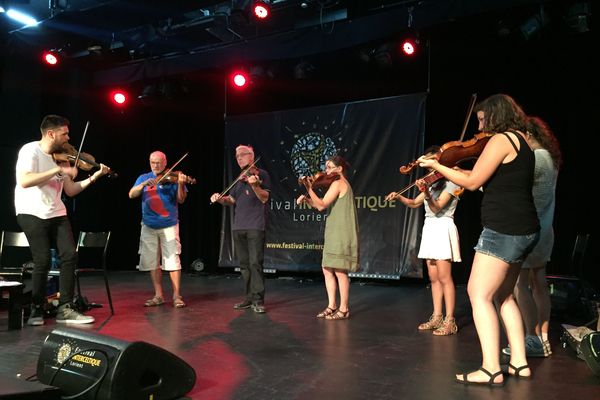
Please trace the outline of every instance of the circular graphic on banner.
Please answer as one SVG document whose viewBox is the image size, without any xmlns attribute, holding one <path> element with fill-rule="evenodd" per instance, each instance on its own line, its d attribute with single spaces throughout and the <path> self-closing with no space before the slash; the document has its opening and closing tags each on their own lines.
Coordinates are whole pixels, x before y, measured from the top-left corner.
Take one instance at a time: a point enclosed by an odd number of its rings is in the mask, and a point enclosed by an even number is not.
<svg viewBox="0 0 600 400">
<path fill-rule="evenodd" d="M 300 137 L 292 147 L 290 157 L 290 162 L 293 170 L 297 177 L 312 175 L 320 171 L 324 171 L 325 167 L 325 162 L 331 157 L 337 154 L 337 149 L 333 141 L 329 138 L 316 132 L 312 132 Z"/>
</svg>

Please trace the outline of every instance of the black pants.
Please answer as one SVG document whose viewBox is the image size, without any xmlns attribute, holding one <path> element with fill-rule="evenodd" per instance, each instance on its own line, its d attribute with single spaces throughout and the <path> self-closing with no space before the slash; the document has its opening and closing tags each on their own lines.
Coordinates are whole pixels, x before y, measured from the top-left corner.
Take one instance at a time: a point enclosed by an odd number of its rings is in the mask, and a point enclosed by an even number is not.
<svg viewBox="0 0 600 400">
<path fill-rule="evenodd" d="M 56 244 L 59 258 L 61 262 L 59 283 L 60 291 L 60 304 L 73 303 L 75 278 L 74 273 L 77 262 L 77 255 L 70 222 L 66 216 L 47 219 L 41 219 L 35 216 L 26 214 L 18 214 L 17 221 L 27 238 L 33 258 L 34 266 L 32 278 L 32 302 L 36 305 L 42 305 L 46 296 L 47 277 L 51 261 L 51 245 Z"/>
<path fill-rule="evenodd" d="M 241 273 L 245 284 L 246 299 L 255 303 L 261 304 L 264 302 L 265 288 L 263 270 L 264 253 L 265 231 L 259 230 L 234 230 L 233 235 L 235 250 L 239 261 Z"/>
</svg>

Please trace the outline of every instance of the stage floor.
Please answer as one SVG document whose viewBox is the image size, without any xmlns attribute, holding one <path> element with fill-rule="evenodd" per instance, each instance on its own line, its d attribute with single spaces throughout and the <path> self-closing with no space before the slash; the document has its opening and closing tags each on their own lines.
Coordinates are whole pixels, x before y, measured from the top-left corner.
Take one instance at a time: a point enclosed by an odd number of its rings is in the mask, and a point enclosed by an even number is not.
<svg viewBox="0 0 600 400">
<path fill-rule="evenodd" d="M 188 307 L 176 310 L 170 301 L 159 307 L 143 308 L 144 301 L 152 296 L 150 277 L 139 272 L 114 272 L 110 277 L 115 313 L 111 318 L 108 306 L 88 312 L 97 319 L 93 325 L 74 327 L 129 341 L 145 341 L 172 352 L 190 364 L 197 373 L 196 385 L 187 396 L 192 399 L 434 399 L 600 399 L 600 379 L 569 349 L 562 349 L 559 339 L 559 325 L 570 321 L 552 321 L 552 357 L 529 360 L 534 376 L 532 380 L 520 380 L 505 376 L 506 385 L 502 388 L 464 386 L 454 382 L 454 373 L 479 368 L 481 358 L 465 286 L 457 287 L 457 319 L 459 334 L 447 337 L 436 337 L 428 332 L 418 332 L 417 325 L 427 319 L 431 311 L 430 291 L 425 284 L 411 284 L 352 281 L 350 297 L 351 319 L 339 321 L 316 320 L 315 314 L 327 305 L 322 279 L 273 277 L 267 280 L 266 314 L 256 314 L 250 310 L 239 311 L 232 309 L 233 304 L 242 300 L 242 282 L 238 275 L 183 275 L 182 292 Z M 22 330 L 7 331 L 7 311 L 0 312 L 0 374 L 25 378 L 35 374 L 37 360 L 44 338 L 58 325 L 51 318 L 41 327 L 24 326 Z M 82 278 L 84 295 L 91 301 L 107 302 L 101 278 Z M 170 283 L 164 275 L 165 296 L 170 298 Z"/>
</svg>

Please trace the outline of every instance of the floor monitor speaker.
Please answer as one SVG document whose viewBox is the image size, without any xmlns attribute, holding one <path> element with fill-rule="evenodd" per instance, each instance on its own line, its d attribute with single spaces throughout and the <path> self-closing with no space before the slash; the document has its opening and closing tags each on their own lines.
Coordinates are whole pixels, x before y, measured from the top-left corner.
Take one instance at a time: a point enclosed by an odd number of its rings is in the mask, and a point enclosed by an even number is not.
<svg viewBox="0 0 600 400">
<path fill-rule="evenodd" d="M 42 346 L 37 366 L 37 375 L 40 382 L 60 388 L 64 395 L 79 399 L 100 400 L 168 399 L 176 399 L 188 393 L 194 386 L 196 379 L 196 373 L 190 365 L 175 355 L 159 347 L 142 341 L 130 342 L 78 329 L 56 328 L 48 335 Z"/>
</svg>

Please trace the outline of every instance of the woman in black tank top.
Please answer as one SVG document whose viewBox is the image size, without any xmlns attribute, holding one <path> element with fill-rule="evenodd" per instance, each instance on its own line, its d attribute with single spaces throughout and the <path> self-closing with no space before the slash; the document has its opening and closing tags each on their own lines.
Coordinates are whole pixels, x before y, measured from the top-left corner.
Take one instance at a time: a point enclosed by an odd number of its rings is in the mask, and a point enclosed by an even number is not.
<svg viewBox="0 0 600 400">
<path fill-rule="evenodd" d="M 438 171 L 447 179 L 468 190 L 484 189 L 481 211 L 483 229 L 477 245 L 468 285 L 468 290 L 473 312 L 473 318 L 481 344 L 483 358 L 481 367 L 475 371 L 456 375 L 456 381 L 463 384 L 475 384 L 493 386 L 503 386 L 504 380 L 500 366 L 500 325 L 494 302 L 498 304 L 511 349 L 508 375 L 524 378 L 531 376 L 531 370 L 527 364 L 525 353 L 524 332 L 521 314 L 512 294 L 523 260 L 537 242 L 539 235 L 539 224 L 531 192 L 535 159 L 532 150 L 528 145 L 523 134 L 526 130 L 526 116 L 518 104 L 509 95 L 497 94 L 486 99 L 475 107 L 480 124 L 480 130 L 493 134 L 469 174 L 442 165 L 435 160 L 419 159 L 420 166 Z"/>
</svg>

